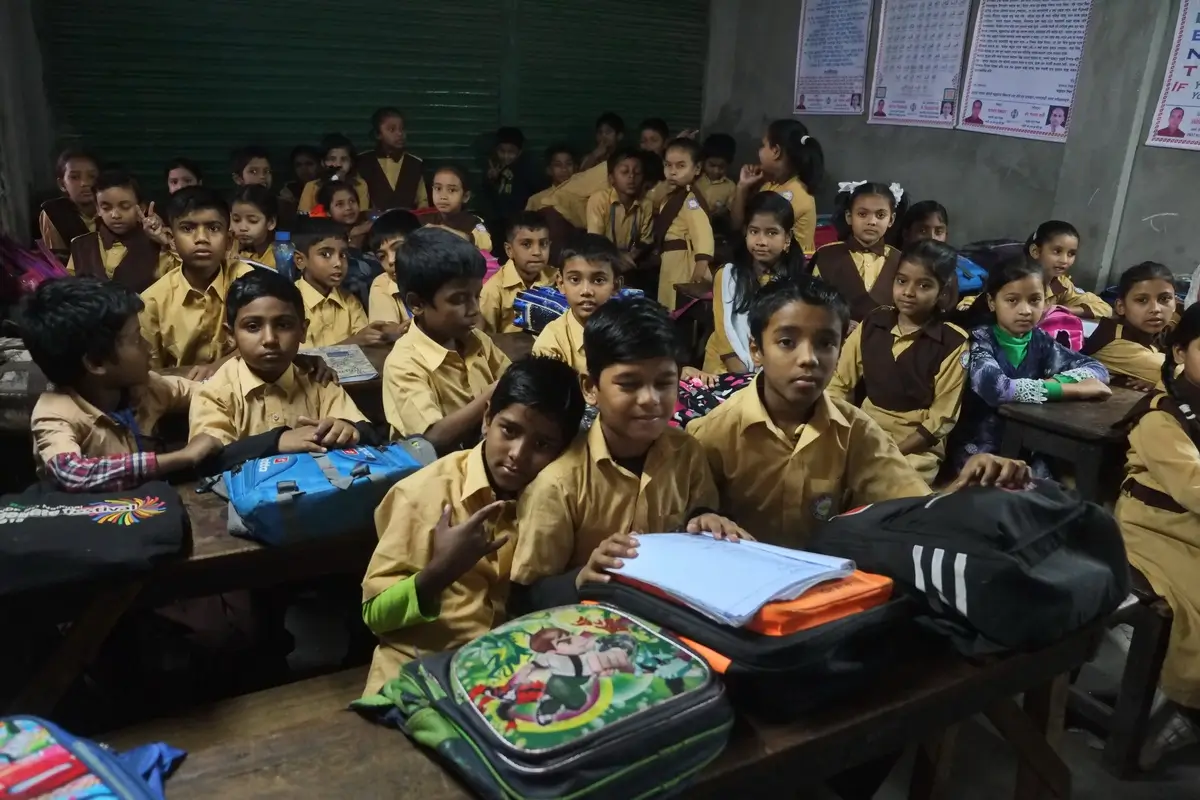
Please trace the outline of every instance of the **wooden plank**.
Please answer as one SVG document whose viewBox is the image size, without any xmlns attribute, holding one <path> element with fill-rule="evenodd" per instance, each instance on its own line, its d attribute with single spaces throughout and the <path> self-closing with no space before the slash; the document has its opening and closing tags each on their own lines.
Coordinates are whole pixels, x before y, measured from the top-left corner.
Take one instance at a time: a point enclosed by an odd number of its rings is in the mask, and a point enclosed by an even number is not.
<svg viewBox="0 0 1200 800">
<path fill-rule="evenodd" d="M 1011 403 L 1000 406 L 999 412 L 1003 417 L 1020 421 L 1035 428 L 1086 441 L 1119 441 L 1124 438 L 1124 433 L 1111 427 L 1117 422 L 1143 397 L 1142 393 L 1114 386 L 1111 397 L 1101 401 L 1075 401 L 1037 404 Z"/>
<path fill-rule="evenodd" d="M 956 745 L 960 726 L 953 725 L 934 737 L 929 738 L 918 745 L 909 790 L 909 800 L 951 800 L 950 783 Z"/>
</svg>

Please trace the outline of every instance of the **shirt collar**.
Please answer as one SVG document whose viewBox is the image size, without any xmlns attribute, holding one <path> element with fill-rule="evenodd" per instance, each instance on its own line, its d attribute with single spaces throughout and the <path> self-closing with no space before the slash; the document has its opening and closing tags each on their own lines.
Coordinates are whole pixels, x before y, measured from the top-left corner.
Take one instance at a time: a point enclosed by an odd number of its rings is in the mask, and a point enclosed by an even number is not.
<svg viewBox="0 0 1200 800">
<path fill-rule="evenodd" d="M 507 289 L 524 288 L 526 284 L 511 260 L 501 268 L 500 273 L 492 280 L 500 280 L 503 288 Z M 547 267 L 540 272 L 533 285 L 537 285 L 540 283 L 553 282 L 554 274 L 553 268 Z"/>
<path fill-rule="evenodd" d="M 250 369 L 243 359 L 238 358 L 237 375 L 243 398 L 247 397 L 254 391 L 269 384 Z M 287 396 L 291 395 L 296 385 L 295 366 L 290 365 L 277 380 L 270 384 L 281 388 Z"/>
<path fill-rule="evenodd" d="M 175 276 L 176 280 L 180 283 L 185 291 L 185 295 L 195 294 L 203 296 L 210 292 L 214 292 L 219 300 L 224 302 L 228 288 L 232 281 L 233 266 L 239 262 L 233 259 L 227 259 L 218 270 L 209 285 L 202 290 L 196 288 L 187 280 L 182 267 L 172 270 L 169 274 Z"/>
<path fill-rule="evenodd" d="M 305 279 L 301 278 L 295 282 L 300 290 L 306 309 L 312 311 L 326 301 L 331 302 L 341 307 L 345 306 L 344 298 L 342 297 L 338 287 L 331 290 L 328 296 L 324 296 Z"/>
<path fill-rule="evenodd" d="M 490 482 L 484 460 L 484 443 L 481 442 L 469 451 L 466 460 L 464 478 L 462 489 L 462 499 L 465 500 L 485 491 L 488 495 L 488 503 L 496 498 L 495 491 Z"/>
<path fill-rule="evenodd" d="M 873 245 L 869 246 L 862 244 L 852 235 L 845 241 L 849 252 L 869 253 L 879 256 L 883 256 L 886 251 L 886 244 L 883 237 Z"/>
<path fill-rule="evenodd" d="M 579 322 L 573 313 L 569 309 L 566 313 L 566 323 L 569 341 L 577 342 L 576 347 L 577 352 L 584 353 L 584 347 L 583 340 L 584 328 L 583 324 Z"/>
<path fill-rule="evenodd" d="M 917 330 L 905 334 L 900 331 L 898 321 L 898 310 L 891 308 L 885 308 L 876 313 L 870 314 L 862 324 L 884 330 L 890 334 L 900 338 L 907 336 L 923 335 L 939 343 L 944 342 L 945 328 L 940 319 L 933 319 Z"/>
<path fill-rule="evenodd" d="M 761 371 L 747 387 L 736 393 L 727 403 L 737 402 L 737 407 L 740 414 L 740 428 L 745 430 L 754 425 L 761 424 L 777 434 L 790 440 L 794 437 L 795 431 L 785 433 L 771 420 L 762 400 L 760 383 L 762 376 Z M 832 424 L 847 428 L 851 427 L 849 421 L 833 402 L 827 392 L 823 392 L 815 403 L 813 413 L 808 422 L 800 427 L 813 429 L 818 436 Z"/>
<path fill-rule="evenodd" d="M 426 334 L 415 322 L 401 338 L 400 342 L 407 342 L 414 352 L 419 361 L 431 370 L 437 370 L 453 352 L 439 344 Z M 465 343 L 466 355 L 470 356 L 479 350 L 480 346 L 478 337 L 482 335 L 478 331 L 472 330 Z"/>
</svg>

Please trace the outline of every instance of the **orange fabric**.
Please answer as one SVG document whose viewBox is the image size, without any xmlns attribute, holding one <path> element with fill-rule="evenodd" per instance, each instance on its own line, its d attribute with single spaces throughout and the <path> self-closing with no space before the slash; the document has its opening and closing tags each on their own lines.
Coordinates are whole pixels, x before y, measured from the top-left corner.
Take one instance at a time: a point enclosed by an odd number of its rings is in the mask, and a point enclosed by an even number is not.
<svg viewBox="0 0 1200 800">
<path fill-rule="evenodd" d="M 695 641 L 676 634 L 679 639 L 691 648 L 707 662 L 711 669 L 724 676 L 732 662 L 729 658 Z"/>
<path fill-rule="evenodd" d="M 889 578 L 856 570 L 849 578 L 821 583 L 794 600 L 773 602 L 765 605 L 745 627 L 758 633 L 770 636 L 783 636 L 825 625 L 848 616 L 885 604 L 892 597 L 893 581 Z"/>
</svg>

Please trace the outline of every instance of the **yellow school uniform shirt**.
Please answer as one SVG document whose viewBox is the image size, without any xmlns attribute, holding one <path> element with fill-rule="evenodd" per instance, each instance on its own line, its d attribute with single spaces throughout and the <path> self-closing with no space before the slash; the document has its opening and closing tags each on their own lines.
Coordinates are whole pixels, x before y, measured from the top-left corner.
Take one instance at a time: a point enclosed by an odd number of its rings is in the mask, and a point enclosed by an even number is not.
<svg viewBox="0 0 1200 800">
<path fill-rule="evenodd" d="M 423 435 L 429 427 L 450 413 L 466 406 L 502 375 L 511 362 L 486 334 L 473 329 L 467 338 L 463 354 L 448 349 L 431 339 L 416 323 L 396 343 L 385 362 L 383 373 L 383 404 L 386 418 L 394 434 L 400 436 Z"/>
<path fill-rule="evenodd" d="M 377 160 L 390 186 L 395 190 L 404 162 L 409 157 L 406 152 L 398 161 L 386 156 L 381 157 Z M 415 209 L 427 208 L 430 204 L 424 178 L 418 182 L 415 197 Z M 418 163 L 418 167 L 423 164 L 422 160 L 413 157 Z M 371 205 L 361 205 L 365 209 Z"/>
<path fill-rule="evenodd" d="M 553 193 L 557 187 L 553 186 L 538 192 L 531 196 L 526 205 L 526 210 L 534 211 L 542 209 L 551 204 L 550 199 Z"/>
<path fill-rule="evenodd" d="M 167 368 L 211 363 L 234 349 L 223 330 L 226 315 L 225 300 L 229 285 L 237 278 L 254 269 L 240 260 L 222 265 L 208 286 L 197 290 L 187 281 L 183 267 L 171 270 L 141 294 L 145 306 L 139 317 L 142 334 L 150 345 L 152 368 Z"/>
<path fill-rule="evenodd" d="M 577 173 L 553 190 L 546 205 L 554 208 L 569 222 L 577 228 L 587 228 L 587 208 L 590 196 L 609 187 L 607 164 L 602 162 L 582 172 Z"/>
<path fill-rule="evenodd" d="M 300 416 L 315 420 L 327 418 L 340 419 L 352 423 L 365 422 L 365 418 L 343 388 L 336 383 L 320 384 L 290 365 L 280 378 L 269 384 L 255 374 L 239 356 L 226 362 L 197 391 L 190 408 L 190 438 L 200 434 L 210 434 L 224 445 L 283 427 L 297 428 Z"/>
<path fill-rule="evenodd" d="M 688 192 L 681 209 L 666 231 L 664 245 L 673 242 L 684 242 L 687 249 L 665 250 L 661 255 L 661 264 L 658 287 L 658 301 L 669 310 L 675 310 L 677 295 L 674 284 L 692 282 L 697 256 L 706 256 L 710 265 L 715 245 L 711 223 L 707 213 L 703 209 L 690 188 L 678 190 Z M 657 213 L 661 214 L 666 204 L 670 202 L 670 194 L 661 199 L 657 206 Z"/>
<path fill-rule="evenodd" d="M 723 361 L 726 356 L 736 356 L 725 324 L 725 304 L 733 302 L 732 298 L 726 298 L 723 285 L 726 270 L 735 269 L 730 263 L 719 269 L 714 277 L 713 288 L 713 306 L 714 328 L 706 344 L 703 371 L 713 374 L 723 374 L 728 372 Z M 763 286 L 770 281 L 771 275 L 765 274 L 759 277 L 759 285 Z M 753 369 L 753 364 L 745 364 L 746 369 Z"/>
<path fill-rule="evenodd" d="M 1092 319 L 1113 316 L 1113 310 L 1111 306 L 1094 293 L 1083 291 L 1076 287 L 1068 276 L 1062 275 L 1054 278 L 1046 287 L 1045 303 L 1047 308 L 1052 305 L 1061 305 L 1073 310 L 1082 310 L 1084 318 Z"/>
<path fill-rule="evenodd" d="M 490 234 L 482 220 L 477 218 L 478 221 L 472 229 L 471 234 L 471 239 L 475 247 L 482 251 L 493 252 L 493 243 Z"/>
<path fill-rule="evenodd" d="M 532 355 L 554 357 L 568 364 L 580 375 L 587 374 L 587 363 L 583 339 L 584 327 L 569 309 L 565 314 L 546 325 L 535 341 L 532 350 Z"/>
<path fill-rule="evenodd" d="M 410 319 L 411 315 L 404 303 L 398 286 L 394 279 L 384 272 L 374 279 L 369 290 L 368 305 L 368 322 L 383 322 L 400 323 Z"/>
<path fill-rule="evenodd" d="M 305 279 L 295 281 L 304 303 L 308 327 L 306 345 L 310 347 L 324 347 L 339 344 L 368 326 L 367 315 L 357 297 L 340 287 L 334 287 L 325 297 Z"/>
<path fill-rule="evenodd" d="M 110 280 L 127 253 L 127 248 L 120 240 L 114 240 L 112 246 L 106 248 L 102 238 L 98 243 L 106 275 Z M 172 250 L 160 249 L 155 270 L 155 279 L 163 277 L 166 273 L 180 265 L 179 257 Z M 68 259 L 66 267 L 67 272 L 72 275 L 76 274 L 73 256 Z"/>
<path fill-rule="evenodd" d="M 737 185 L 734 181 L 726 177 L 716 182 L 711 181 L 707 175 L 702 174 L 692 187 L 703 196 L 707 206 L 712 214 L 727 213 L 736 192 Z"/>
<path fill-rule="evenodd" d="M 649 200 L 654 208 L 658 208 L 662 203 L 665 198 L 673 190 L 674 186 L 664 179 L 658 182 L 645 193 L 646 198 Z"/>
<path fill-rule="evenodd" d="M 963 337 L 963 342 L 943 358 L 934 381 L 934 402 L 926 409 L 899 411 L 877 407 L 868 397 L 863 400 L 861 407 L 898 444 L 920 428 L 937 443 L 925 451 L 904 456 L 926 482 L 933 484 L 945 454 L 945 440 L 958 420 L 967 371 L 970 336 L 964 329 L 950 323 L 942 323 Z M 830 396 L 852 404 L 855 389 L 863 378 L 862 324 L 850 333 L 843 347 L 836 370 L 827 390 Z M 924 334 L 921 329 L 902 335 L 898 325 L 892 327 L 892 357 L 897 358 Z"/>
<path fill-rule="evenodd" d="M 1166 599 L 1174 614 L 1168 651 L 1159 682 L 1168 698 L 1189 707 L 1200 707 L 1200 451 L 1176 418 L 1169 413 L 1155 410 L 1144 415 L 1130 431 L 1126 478 L 1168 496 L 1184 510 L 1171 511 L 1146 504 L 1125 492 L 1118 498 L 1114 513 L 1121 527 L 1130 563 L 1144 574 L 1155 591 Z"/>
<path fill-rule="evenodd" d="M 446 505 L 451 506 L 450 526 L 461 524 L 470 516 L 498 498 L 489 483 L 483 459 L 483 448 L 481 444 L 470 450 L 451 453 L 394 485 L 374 512 L 379 541 L 368 566 L 362 585 L 364 603 L 425 568 L 432 557 L 434 531 Z M 514 519 L 515 511 L 512 503 L 484 527 L 491 539 L 509 535 L 509 543 L 479 561 L 442 593 L 436 619 L 380 635 L 381 644 L 376 648 L 364 696 L 374 695 L 385 682 L 397 676 L 401 664 L 428 654 L 454 649 L 504 622 L 510 572 L 517 535 Z"/>
<path fill-rule="evenodd" d="M 1155 386 L 1160 386 L 1162 369 L 1165 359 L 1165 353 L 1152 346 L 1145 345 L 1122 337 L 1128 323 L 1112 320 L 1111 324 L 1115 325 L 1115 334 L 1113 339 L 1095 352 L 1090 352 L 1085 343 L 1084 353 L 1091 356 L 1102 363 L 1113 376 L 1121 375 L 1147 382 Z"/>
<path fill-rule="evenodd" d="M 483 285 L 479 302 L 481 318 L 481 328 L 487 333 L 505 333 L 520 332 L 521 328 L 515 325 L 516 311 L 513 304 L 519 291 L 537 286 L 551 286 L 555 284 L 556 270 L 548 266 L 543 269 L 531 285 L 527 287 L 511 259 Z"/>
<path fill-rule="evenodd" d="M 38 220 L 38 226 L 41 238 L 52 251 L 65 251 L 69 249 L 69 242 L 62 236 L 45 211 L 41 211 Z M 80 214 L 80 218 L 91 233 L 96 231 L 96 219 L 94 215 L 90 217 Z"/>
<path fill-rule="evenodd" d="M 850 257 L 862 279 L 865 290 L 870 292 L 883 270 L 889 254 L 895 251 L 888 245 L 884 245 L 882 255 L 855 248 L 848 248 Z M 822 247 L 822 251 L 830 247 L 844 246 L 845 242 L 834 242 Z M 820 277 L 820 269 L 819 264 L 813 267 L 812 273 L 814 277 Z"/>
<path fill-rule="evenodd" d="M 802 548 L 819 525 L 839 513 L 864 504 L 928 494 L 931 489 L 909 465 L 892 440 L 867 413 L 825 394 L 816 401 L 810 421 L 789 432 L 780 429 L 769 417 L 760 395 L 761 375 L 712 412 L 687 427 L 704 449 L 720 494 L 720 509 L 758 540 L 783 547 Z"/>
<path fill-rule="evenodd" d="M 131 430 L 108 416 L 72 390 L 52 391 L 41 393 L 32 411 L 31 421 L 35 458 L 39 471 L 52 457 L 65 453 L 77 453 L 87 458 L 136 453 L 140 448 Z M 186 412 L 197 384 L 179 377 L 165 376 L 150 371 L 146 384 L 130 389 L 130 406 L 144 443 L 151 435 L 164 415 L 173 412 Z"/>
<path fill-rule="evenodd" d="M 647 244 L 651 241 L 654 210 L 650 200 L 645 197 L 635 200 L 627 209 L 621 202 L 615 189 L 611 188 L 594 193 L 587 201 L 587 232 L 605 236 L 622 250 L 627 251 L 640 244 Z"/>
<path fill-rule="evenodd" d="M 701 509 L 718 509 L 717 491 L 703 451 L 696 441 L 680 430 L 668 427 L 647 452 L 640 477 L 616 462 L 609 451 L 600 418 L 585 433 L 581 433 L 561 456 L 542 471 L 523 493 L 518 505 L 519 536 L 512 569 L 512 581 L 527 585 L 542 577 L 556 575 L 585 564 L 595 548 L 612 533 L 657 533 L 684 529 L 691 513 Z"/>
<path fill-rule="evenodd" d="M 260 252 L 252 250 L 240 250 L 235 242 L 230 251 L 231 258 L 256 262 L 272 269 L 277 269 L 274 252 L 273 244 L 268 244 L 264 250 Z"/>
<path fill-rule="evenodd" d="M 794 215 L 793 238 L 807 253 L 811 253 L 815 248 L 816 207 L 815 200 L 806 187 L 798 178 L 794 177 L 782 183 L 767 182 L 762 186 L 761 191 L 773 191 L 784 197 L 792 206 Z"/>
<path fill-rule="evenodd" d="M 298 212 L 308 213 L 316 204 L 317 194 L 322 184 L 321 180 L 315 180 L 307 183 L 303 188 L 298 205 Z M 365 210 L 371 207 L 368 187 L 364 179 L 356 175 L 354 179 L 354 185 L 360 208 Z M 423 185 L 419 192 L 424 193 Z"/>
</svg>

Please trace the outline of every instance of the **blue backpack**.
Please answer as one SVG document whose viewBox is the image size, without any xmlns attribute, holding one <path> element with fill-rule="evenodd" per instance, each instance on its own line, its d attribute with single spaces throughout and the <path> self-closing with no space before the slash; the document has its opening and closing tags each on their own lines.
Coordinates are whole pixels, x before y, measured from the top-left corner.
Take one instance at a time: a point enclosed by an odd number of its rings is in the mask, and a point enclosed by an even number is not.
<svg viewBox="0 0 1200 800">
<path fill-rule="evenodd" d="M 987 270 L 969 258 L 960 254 L 957 260 L 957 279 L 959 295 L 961 297 L 981 292 L 987 279 Z"/>
<path fill-rule="evenodd" d="M 422 438 L 413 437 L 380 447 L 362 445 L 318 455 L 305 453 L 272 456 L 251 460 L 223 474 L 213 491 L 229 501 L 229 531 L 269 545 L 280 545 L 311 539 L 335 536 L 371 527 L 375 508 L 392 485 L 435 460 L 437 456 L 431 444 Z"/>
</svg>

